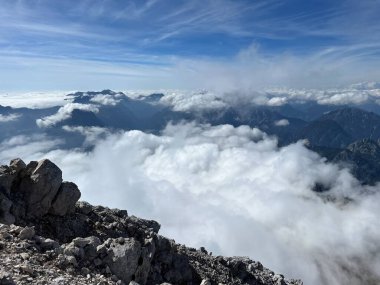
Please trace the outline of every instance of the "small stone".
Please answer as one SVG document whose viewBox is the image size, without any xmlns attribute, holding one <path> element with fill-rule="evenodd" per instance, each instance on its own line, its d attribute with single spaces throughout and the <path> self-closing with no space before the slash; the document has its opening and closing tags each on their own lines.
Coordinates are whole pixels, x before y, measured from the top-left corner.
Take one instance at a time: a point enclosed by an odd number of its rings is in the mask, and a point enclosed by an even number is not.
<svg viewBox="0 0 380 285">
<path fill-rule="evenodd" d="M 44 250 L 50 250 L 55 249 L 59 247 L 59 243 L 58 242 L 48 238 L 47 239 L 43 239 L 40 244 L 41 248 Z"/>
<path fill-rule="evenodd" d="M 211 283 L 209 279 L 203 279 L 201 283 L 199 284 L 202 285 L 211 285 Z"/>
<path fill-rule="evenodd" d="M 66 256 L 66 259 L 67 263 L 72 265 L 76 267 L 78 264 L 76 258 L 73 256 Z"/>
<path fill-rule="evenodd" d="M 25 227 L 25 228 L 21 230 L 18 236 L 19 238 L 25 240 L 23 239 L 28 239 L 28 240 L 32 239 L 35 235 L 35 231 L 34 227 Z"/>
<path fill-rule="evenodd" d="M 99 255 L 105 255 L 107 252 L 107 248 L 106 244 L 102 244 L 102 245 L 97 246 L 96 250 Z"/>
<path fill-rule="evenodd" d="M 1 232 L 0 235 L 0 239 L 7 240 L 12 240 L 13 238 L 14 237 L 10 234 L 6 232 Z"/>
<path fill-rule="evenodd" d="M 102 263 L 102 261 L 98 258 L 97 257 L 94 261 L 94 265 L 96 266 L 100 266 Z"/>
<path fill-rule="evenodd" d="M 20 256 L 21 256 L 23 260 L 29 260 L 30 256 L 28 253 L 23 252 L 23 253 L 20 254 Z"/>
<path fill-rule="evenodd" d="M 64 247 L 63 253 L 66 255 L 75 256 L 79 256 L 77 257 L 81 256 L 81 248 L 74 246 L 74 244 L 72 243 L 69 244 Z M 83 249 L 82 250 L 83 252 Z"/>
<path fill-rule="evenodd" d="M 34 272 L 33 268 L 29 265 L 27 263 L 26 265 L 22 265 L 18 268 L 21 268 L 19 269 L 26 273 L 31 274 L 35 273 Z"/>
<path fill-rule="evenodd" d="M 77 202 L 75 206 L 76 206 L 77 211 L 85 215 L 88 215 L 91 211 L 92 213 L 92 207 L 89 203 L 82 201 L 78 202 Z"/>
<path fill-rule="evenodd" d="M 205 247 L 200 247 L 200 251 L 203 253 L 208 254 L 207 249 L 206 251 Z"/>
<path fill-rule="evenodd" d="M 116 242 L 120 244 L 121 245 L 123 245 L 125 243 L 125 239 L 122 237 L 120 237 L 116 239 Z"/>
</svg>

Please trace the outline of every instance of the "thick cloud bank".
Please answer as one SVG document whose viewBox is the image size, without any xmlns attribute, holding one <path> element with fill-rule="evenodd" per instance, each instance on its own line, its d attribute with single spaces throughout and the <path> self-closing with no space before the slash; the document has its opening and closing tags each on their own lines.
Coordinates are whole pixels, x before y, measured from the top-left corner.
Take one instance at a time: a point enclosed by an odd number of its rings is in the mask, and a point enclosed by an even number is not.
<svg viewBox="0 0 380 285">
<path fill-rule="evenodd" d="M 41 128 L 46 127 L 50 127 L 71 117 L 72 113 L 75 109 L 79 110 L 92 112 L 97 113 L 99 110 L 97 106 L 95 105 L 89 104 L 71 103 L 67 103 L 67 104 L 61 107 L 60 108 L 56 114 L 39 119 L 36 120 L 36 124 Z"/>
<path fill-rule="evenodd" d="M 60 106 L 67 103 L 66 96 L 69 92 L 65 91 L 53 91 L 51 92 L 30 92 L 8 93 L 0 92 L 0 105 L 5 106 L 10 106 L 14 108 L 26 107 L 34 109 L 45 108 L 56 106 Z"/>
<path fill-rule="evenodd" d="M 17 120 L 20 116 L 19 114 L 15 114 L 3 115 L 0 114 L 0 123 L 9 122 Z"/>
<path fill-rule="evenodd" d="M 341 106 L 343 105 L 380 104 L 380 84 L 375 82 L 364 82 L 366 83 L 355 84 L 344 88 L 324 89 L 294 89 L 284 88 L 266 89 L 261 91 L 245 90 L 242 89 L 233 91 L 212 91 L 190 92 L 179 91 L 175 92 L 168 92 L 160 99 L 161 103 L 172 106 L 175 111 L 195 111 L 211 109 L 219 109 L 239 105 L 250 104 L 266 106 L 280 106 L 289 103 L 297 103 L 314 102 L 320 105 L 334 105 Z"/>
<path fill-rule="evenodd" d="M 116 95 L 112 95 L 98 94 L 96 95 L 90 99 L 91 102 L 98 103 L 102 105 L 108 105 L 113 106 L 117 105 L 120 101 L 120 99 L 116 99 L 123 96 L 125 96 L 118 93 L 114 94 Z"/>
<path fill-rule="evenodd" d="M 8 141 L 1 146 L 0 155 L 2 162 L 16 155 L 22 156 L 26 159 L 38 159 L 44 156 L 53 159 L 63 170 L 65 180 L 76 181 L 83 194 L 83 199 L 92 203 L 128 209 L 131 214 L 158 220 L 163 225 L 162 233 L 190 246 L 205 246 L 216 254 L 249 256 L 276 271 L 291 277 L 302 278 L 307 285 L 368 284 L 380 276 L 380 221 L 379 194 L 378 188 L 361 187 L 348 171 L 327 163 L 316 154 L 306 149 L 302 142 L 279 148 L 276 139 L 269 137 L 257 129 L 242 126 L 237 128 L 227 125 L 215 126 L 187 124 L 167 127 L 160 136 L 134 131 L 123 132 L 111 135 L 100 141 L 91 152 L 54 150 L 54 142 L 47 143 L 39 149 L 33 138 L 29 142 L 23 137 Z M 319 193 L 311 190 L 318 184 L 330 191 Z M 47 154 L 40 151 L 47 147 L 51 149 Z"/>
</svg>

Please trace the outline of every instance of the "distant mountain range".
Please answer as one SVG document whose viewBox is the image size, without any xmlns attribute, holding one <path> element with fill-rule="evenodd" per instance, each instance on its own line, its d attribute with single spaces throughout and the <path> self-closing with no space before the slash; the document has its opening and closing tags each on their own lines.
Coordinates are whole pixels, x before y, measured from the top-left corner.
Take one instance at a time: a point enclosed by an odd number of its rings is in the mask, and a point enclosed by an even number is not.
<svg viewBox="0 0 380 285">
<path fill-rule="evenodd" d="M 380 138 L 380 110 L 379 106 L 366 105 L 354 106 L 320 105 L 314 102 L 290 103 L 280 106 L 237 105 L 214 109 L 205 109 L 201 111 L 175 111 L 173 107 L 162 102 L 163 94 L 159 93 L 131 98 L 122 93 L 109 90 L 104 90 L 100 92 L 79 92 L 68 94 L 68 104 L 63 107 L 55 107 L 43 109 L 15 108 L 0 106 L 0 141 L 19 135 L 29 135 L 42 134 L 61 139 L 65 142 L 63 147 L 69 148 L 82 146 L 85 139 L 84 134 L 70 131 L 70 128 L 81 127 L 92 127 L 105 128 L 111 130 L 128 130 L 135 129 L 158 134 L 169 122 L 176 123 L 183 121 L 195 121 L 212 125 L 229 124 L 234 126 L 247 125 L 261 129 L 270 135 L 276 135 L 281 146 L 300 140 L 306 140 L 308 147 L 331 161 L 343 164 L 351 168 L 354 175 L 363 183 L 372 184 L 380 180 L 380 147 L 378 142 Z M 35 124 L 38 119 L 40 124 Z"/>
</svg>

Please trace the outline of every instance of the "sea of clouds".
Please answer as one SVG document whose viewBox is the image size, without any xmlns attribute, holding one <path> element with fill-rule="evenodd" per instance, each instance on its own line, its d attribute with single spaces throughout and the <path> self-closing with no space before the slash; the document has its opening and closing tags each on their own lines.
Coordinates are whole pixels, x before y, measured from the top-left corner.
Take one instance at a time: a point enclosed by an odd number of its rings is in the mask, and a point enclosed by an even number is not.
<svg viewBox="0 0 380 285">
<path fill-rule="evenodd" d="M 153 93 L 162 93 L 165 95 L 160 99 L 160 103 L 170 106 L 176 111 L 198 111 L 206 109 L 217 109 L 240 104 L 251 104 L 271 106 L 280 106 L 289 103 L 296 103 L 312 101 L 322 105 L 371 104 L 380 104 L 380 83 L 376 82 L 364 82 L 338 88 L 316 89 L 269 88 L 265 88 L 258 91 L 239 89 L 237 90 L 229 89 L 229 91 L 214 89 L 198 91 L 188 90 L 123 90 L 124 94 L 129 97 L 135 99 L 142 98 Z M 26 107 L 31 108 L 45 108 L 55 106 L 61 106 L 70 105 L 73 96 L 66 96 L 70 93 L 72 94 L 75 92 L 54 91 L 56 92 L 0 93 L 0 105 L 5 106 L 10 106 L 14 108 Z M 123 96 L 121 92 L 112 94 L 99 94 L 92 97 L 90 101 L 95 105 L 109 105 L 113 106 L 117 104 Z M 73 109 L 73 106 L 66 106 L 66 109 L 60 112 L 67 113 L 68 109 Z"/>
<path fill-rule="evenodd" d="M 216 91 L 206 91 L 194 92 L 174 91 L 168 92 L 161 98 L 160 102 L 167 105 L 172 106 L 175 111 L 201 111 L 205 109 L 221 109 L 231 106 L 251 104 L 265 106 L 281 106 L 290 103 L 298 103 L 313 102 L 322 105 L 333 105 L 342 106 L 340 105 L 380 104 L 380 83 L 372 82 L 366 82 L 358 84 L 354 84 L 346 87 L 325 89 L 301 89 L 279 88 L 265 89 L 260 91 L 244 90 Z"/>
<path fill-rule="evenodd" d="M 276 138 L 269 136 L 257 129 L 246 126 L 234 127 L 228 125 L 214 126 L 189 124 L 169 125 L 159 136 L 138 131 L 109 133 L 101 139 L 96 139 L 97 132 L 104 134 L 103 130 L 87 128 L 70 130 L 88 134 L 90 141 L 96 145 L 92 151 L 60 149 L 60 141 L 41 136 L 35 137 L 19 136 L 3 141 L 0 146 L 0 160 L 4 163 L 15 157 L 22 157 L 25 161 L 49 158 L 62 168 L 64 179 L 77 183 L 82 193 L 82 199 L 97 204 L 127 209 L 130 214 L 159 221 L 162 225 L 161 233 L 189 246 L 197 247 L 204 246 L 215 254 L 248 256 L 277 272 L 285 274 L 287 278 L 301 278 L 305 284 L 368 284 L 374 278 L 380 279 L 380 229 L 379 186 L 363 187 L 348 171 L 326 161 L 315 153 L 308 150 L 301 141 L 285 147 L 278 147 Z M 329 192 L 317 193 L 312 190 L 317 183 L 330 188 Z"/>
</svg>

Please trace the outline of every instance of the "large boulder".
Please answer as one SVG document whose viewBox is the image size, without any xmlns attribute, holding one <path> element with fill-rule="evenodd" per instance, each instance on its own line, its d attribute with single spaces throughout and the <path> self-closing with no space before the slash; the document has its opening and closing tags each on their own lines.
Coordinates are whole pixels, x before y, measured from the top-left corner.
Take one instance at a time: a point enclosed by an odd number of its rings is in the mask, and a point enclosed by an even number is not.
<svg viewBox="0 0 380 285">
<path fill-rule="evenodd" d="M 27 175 L 21 179 L 19 187 L 15 190 L 20 192 L 23 196 L 25 204 L 25 214 L 27 218 L 40 217 L 48 213 L 53 201 L 57 194 L 62 182 L 62 171 L 53 163 L 49 159 L 45 159 L 38 162 L 32 162 L 26 167 Z"/>
<path fill-rule="evenodd" d="M 62 182 L 62 173 L 58 166 L 47 159 L 39 161 L 32 161 L 27 165 L 20 159 L 13 159 L 8 166 L 0 166 L 0 222 L 7 224 L 15 223 L 24 219 L 39 218 L 49 213 L 58 216 L 62 216 L 74 212 L 76 203 L 79 199 L 81 195 L 79 189 L 74 183 L 68 182 Z"/>
<path fill-rule="evenodd" d="M 141 244 L 136 240 L 132 238 L 123 239 L 123 242 L 113 240 L 109 248 L 108 253 L 104 261 L 109 267 L 113 274 L 122 280 L 127 283 L 135 279 L 135 275 L 134 274 L 138 266 L 138 262 L 141 254 Z"/>
<path fill-rule="evenodd" d="M 74 212 L 75 208 L 75 204 L 79 199 L 81 196 L 81 194 L 76 184 L 75 184 L 71 182 L 63 182 L 60 187 L 56 196 L 53 202 L 49 211 L 52 214 L 62 216 L 67 215 L 65 214 L 70 213 Z"/>
<path fill-rule="evenodd" d="M 146 284 L 147 276 L 150 270 L 151 260 L 154 254 L 154 245 L 150 241 L 146 241 L 146 246 L 143 247 L 140 242 L 133 238 L 124 238 L 122 239 L 115 239 L 109 244 L 109 248 L 107 252 L 107 256 L 104 258 L 104 262 L 109 266 L 111 272 L 126 283 L 133 281 L 135 281 L 141 284 Z"/>
</svg>

